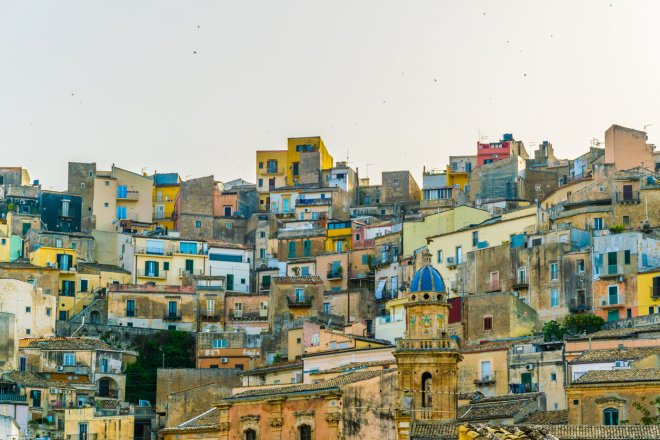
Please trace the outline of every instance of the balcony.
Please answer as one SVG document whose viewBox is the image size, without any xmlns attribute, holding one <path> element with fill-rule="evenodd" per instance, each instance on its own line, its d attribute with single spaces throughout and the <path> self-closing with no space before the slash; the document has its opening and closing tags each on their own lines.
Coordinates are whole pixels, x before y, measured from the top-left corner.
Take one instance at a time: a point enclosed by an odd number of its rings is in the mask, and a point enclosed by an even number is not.
<svg viewBox="0 0 660 440">
<path fill-rule="evenodd" d="M 163 321 L 178 321 L 182 320 L 182 315 L 178 312 L 166 312 L 163 317 Z"/>
<path fill-rule="evenodd" d="M 342 271 L 337 271 L 331 271 L 327 272 L 327 279 L 330 280 L 340 280 L 343 278 L 343 274 Z"/>
<path fill-rule="evenodd" d="M 307 307 L 311 307 L 313 298 L 312 296 L 298 297 L 292 296 L 288 296 L 287 299 L 288 304 L 289 308 L 300 307 L 302 308 Z"/>
<path fill-rule="evenodd" d="M 7 392 L 0 392 L 0 402 L 26 402 L 26 395 L 21 395 L 17 393 Z"/>
<path fill-rule="evenodd" d="M 117 200 L 136 201 L 139 199 L 139 192 L 134 190 L 129 190 L 124 193 L 117 193 Z"/>
<path fill-rule="evenodd" d="M 238 310 L 230 309 L 229 312 L 229 317 L 231 321 L 267 321 L 267 309 L 263 312 L 255 311 Z"/>
<path fill-rule="evenodd" d="M 144 278 L 157 279 L 167 279 L 168 274 L 169 270 L 161 270 L 156 272 L 151 270 L 139 269 L 137 272 L 138 277 Z"/>
<path fill-rule="evenodd" d="M 537 383 L 510 383 L 509 386 L 509 390 L 511 394 L 521 394 L 533 392 L 538 392 L 539 387 Z"/>
<path fill-rule="evenodd" d="M 478 386 L 480 385 L 485 386 L 487 386 L 492 385 L 496 383 L 496 373 L 494 372 L 481 372 L 483 373 L 477 375 L 474 380 L 473 383 Z"/>
<path fill-rule="evenodd" d="M 633 191 L 629 192 L 616 192 L 616 199 L 617 203 L 622 204 L 636 204 L 640 203 L 640 191 Z"/>
<path fill-rule="evenodd" d="M 155 255 L 166 256 L 171 256 L 173 252 L 170 248 L 166 249 L 161 247 L 136 247 L 134 251 L 135 254 Z"/>
<path fill-rule="evenodd" d="M 624 274 L 624 269 L 623 265 L 619 264 L 609 264 L 604 266 L 603 271 L 599 276 L 602 278 L 609 278 L 621 276 Z"/>
<path fill-rule="evenodd" d="M 625 304 L 621 303 L 617 298 L 616 302 L 612 302 L 604 304 L 601 304 L 601 309 L 606 310 L 623 309 L 625 308 Z"/>
<path fill-rule="evenodd" d="M 283 175 L 286 171 L 282 168 L 266 168 L 260 171 L 261 176 L 262 175 Z"/>
<path fill-rule="evenodd" d="M 200 275 L 204 275 L 204 270 L 202 269 L 193 270 L 191 271 L 183 269 L 179 269 L 178 274 L 179 278 L 186 276 Z"/>
<path fill-rule="evenodd" d="M 441 350 L 454 351 L 455 349 L 448 339 L 396 339 L 396 347 L 397 351 L 409 351 L 432 350 Z"/>
<path fill-rule="evenodd" d="M 199 317 L 200 321 L 205 321 L 216 322 L 220 320 L 221 316 L 219 313 L 212 311 L 207 311 L 202 313 Z"/>
<path fill-rule="evenodd" d="M 332 199 L 330 198 L 324 198 L 304 199 L 298 198 L 296 201 L 296 206 L 300 206 L 321 205 L 331 205 L 332 203 Z"/>
<path fill-rule="evenodd" d="M 512 286 L 513 291 L 514 290 L 522 290 L 527 289 L 529 288 L 529 284 L 527 280 L 525 279 L 518 279 L 516 280 L 515 280 Z"/>
<path fill-rule="evenodd" d="M 84 365 L 61 365 L 57 366 L 56 370 L 51 372 L 65 373 L 70 374 L 82 375 L 86 375 L 91 373 L 91 367 Z"/>
<path fill-rule="evenodd" d="M 572 300 L 569 305 L 569 311 L 572 313 L 580 313 L 588 311 L 592 308 L 591 307 L 585 303 Z"/>
</svg>

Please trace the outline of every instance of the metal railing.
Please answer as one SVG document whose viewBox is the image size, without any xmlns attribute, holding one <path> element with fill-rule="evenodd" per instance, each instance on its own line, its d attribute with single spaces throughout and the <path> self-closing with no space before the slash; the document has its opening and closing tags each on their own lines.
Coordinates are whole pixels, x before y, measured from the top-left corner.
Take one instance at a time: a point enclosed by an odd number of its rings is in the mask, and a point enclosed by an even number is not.
<svg viewBox="0 0 660 440">
<path fill-rule="evenodd" d="M 539 387 L 537 383 L 509 383 L 509 390 L 511 394 L 521 394 L 533 392 L 538 392 Z"/>
<path fill-rule="evenodd" d="M 167 270 L 152 271 L 152 270 L 139 269 L 138 272 L 138 277 L 149 278 L 153 278 L 166 279 L 169 271 Z"/>
<path fill-rule="evenodd" d="M 448 350 L 453 348 L 450 342 L 446 339 L 397 339 L 396 344 L 397 350 L 432 350 L 441 349 Z"/>
<path fill-rule="evenodd" d="M 118 192 L 117 195 L 117 199 L 120 200 L 138 200 L 139 198 L 139 192 L 135 190 L 128 190 L 123 194 L 122 194 Z"/>
<path fill-rule="evenodd" d="M 17 393 L 14 393 L 0 392 L 0 402 L 26 402 L 26 395 L 21 395 Z"/>
<path fill-rule="evenodd" d="M 263 313 L 259 311 L 252 311 L 244 310 L 238 311 L 230 308 L 229 312 L 229 316 L 230 320 L 235 321 L 264 321 L 268 319 L 267 314 L 267 310 Z"/>
<path fill-rule="evenodd" d="M 342 271 L 337 271 L 339 270 L 335 271 L 328 271 L 327 274 L 327 279 L 330 280 L 334 280 L 341 279 L 343 278 L 343 274 Z"/>
<path fill-rule="evenodd" d="M 182 319 L 182 316 L 180 312 L 173 313 L 171 312 L 165 312 L 163 318 L 164 321 L 178 321 Z"/>
<path fill-rule="evenodd" d="M 621 204 L 630 203 L 640 203 L 640 191 L 633 191 L 631 192 L 617 192 L 616 197 L 617 203 Z"/>
<path fill-rule="evenodd" d="M 331 205 L 332 203 L 332 199 L 330 198 L 324 198 L 304 199 L 298 198 L 296 201 L 296 205 L 306 206 L 313 205 Z"/>
<path fill-rule="evenodd" d="M 313 298 L 313 296 L 298 297 L 294 296 L 289 296 L 288 295 L 287 300 L 289 307 L 307 307 L 311 306 Z"/>
</svg>

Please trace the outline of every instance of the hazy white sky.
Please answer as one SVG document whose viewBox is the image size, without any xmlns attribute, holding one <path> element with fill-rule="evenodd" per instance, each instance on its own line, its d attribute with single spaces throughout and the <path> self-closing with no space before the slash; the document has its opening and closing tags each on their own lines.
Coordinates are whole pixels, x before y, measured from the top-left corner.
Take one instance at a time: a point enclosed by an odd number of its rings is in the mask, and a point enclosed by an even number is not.
<svg viewBox="0 0 660 440">
<path fill-rule="evenodd" d="M 506 131 L 527 143 L 550 140 L 561 157 L 574 158 L 613 123 L 640 129 L 648 123 L 649 141 L 659 143 L 660 123 L 660 2 L 656 1 L 404 1 L 180 1 L 0 0 L 0 165 L 23 165 L 47 187 L 65 188 L 67 161 L 95 161 L 103 169 L 113 164 L 136 171 L 177 171 L 184 177 L 214 174 L 219 181 L 242 177 L 254 182 L 255 149 L 284 148 L 288 136 L 321 135 L 336 159 L 344 159 L 349 149 L 351 163 L 378 180 L 381 170 L 410 169 L 421 185 L 421 168 L 445 166 L 449 154 L 474 154 L 479 132 L 495 141 Z"/>
</svg>

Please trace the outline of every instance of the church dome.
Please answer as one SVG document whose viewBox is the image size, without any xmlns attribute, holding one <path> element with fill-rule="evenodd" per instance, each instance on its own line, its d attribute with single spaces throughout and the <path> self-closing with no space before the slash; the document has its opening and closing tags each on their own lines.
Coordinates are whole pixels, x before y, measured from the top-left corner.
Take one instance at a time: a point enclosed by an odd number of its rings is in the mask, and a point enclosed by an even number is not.
<svg viewBox="0 0 660 440">
<path fill-rule="evenodd" d="M 428 291 L 433 292 L 446 292 L 445 284 L 443 279 L 439 272 L 433 267 L 427 264 L 416 272 L 411 282 L 409 291 L 412 293 L 415 292 L 424 292 Z"/>
</svg>

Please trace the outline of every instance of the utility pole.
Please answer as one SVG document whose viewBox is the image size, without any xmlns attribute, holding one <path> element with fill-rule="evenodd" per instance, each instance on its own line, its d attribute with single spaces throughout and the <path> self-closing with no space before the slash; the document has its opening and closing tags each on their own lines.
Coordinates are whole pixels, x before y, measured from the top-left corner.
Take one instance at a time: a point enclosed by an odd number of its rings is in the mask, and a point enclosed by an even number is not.
<svg viewBox="0 0 660 440">
<path fill-rule="evenodd" d="M 164 370 L 165 366 L 165 353 L 163 353 L 162 356 L 162 367 Z"/>
</svg>

